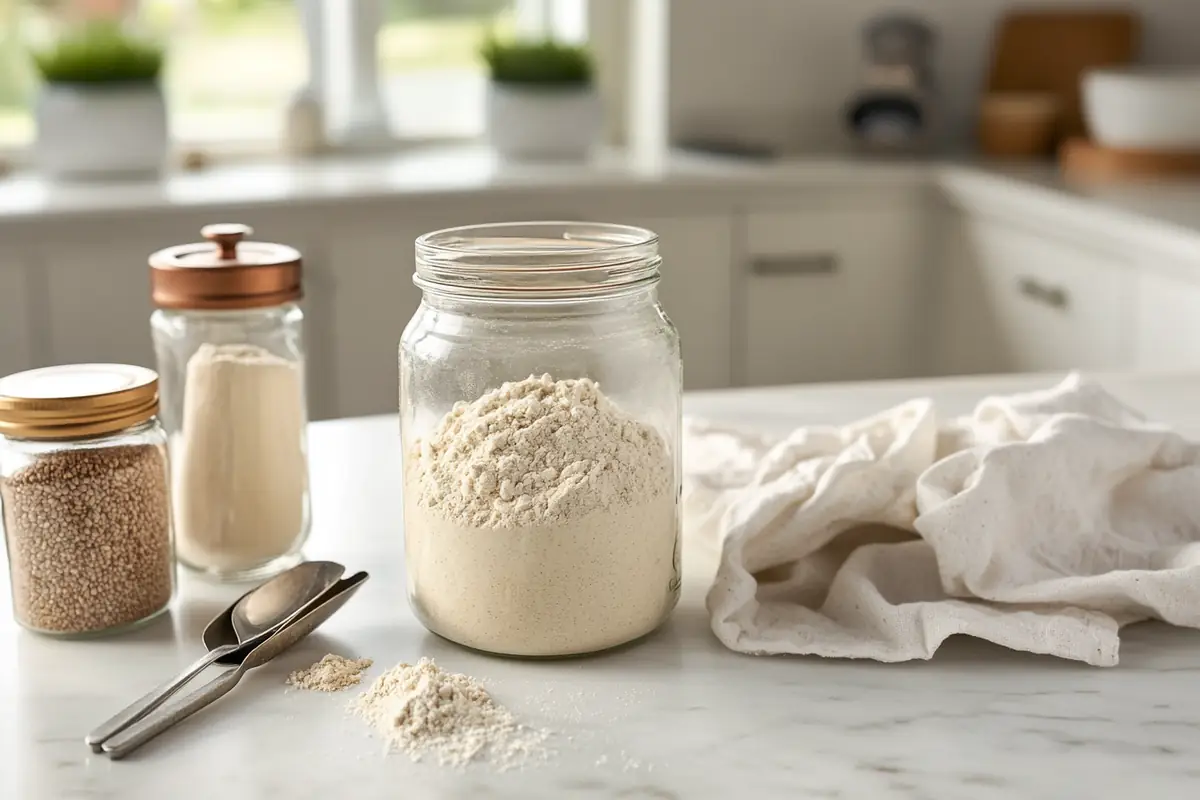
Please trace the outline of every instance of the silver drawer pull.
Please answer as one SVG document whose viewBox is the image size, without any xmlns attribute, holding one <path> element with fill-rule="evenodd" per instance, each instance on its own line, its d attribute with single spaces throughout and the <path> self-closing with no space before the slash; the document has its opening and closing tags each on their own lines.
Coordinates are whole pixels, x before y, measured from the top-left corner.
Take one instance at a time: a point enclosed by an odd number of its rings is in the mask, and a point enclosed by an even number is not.
<svg viewBox="0 0 1200 800">
<path fill-rule="evenodd" d="M 763 257 L 754 259 L 751 266 L 752 272 L 757 275 L 768 276 L 799 275 L 815 275 L 832 274 L 837 271 L 839 265 L 837 255 L 830 253 L 818 253 L 808 255 Z"/>
<path fill-rule="evenodd" d="M 1057 286 L 1048 286 L 1030 277 L 1020 277 L 1018 281 L 1018 287 L 1021 294 L 1030 299 L 1055 309 L 1064 310 L 1069 306 L 1069 296 L 1065 289 Z"/>
</svg>

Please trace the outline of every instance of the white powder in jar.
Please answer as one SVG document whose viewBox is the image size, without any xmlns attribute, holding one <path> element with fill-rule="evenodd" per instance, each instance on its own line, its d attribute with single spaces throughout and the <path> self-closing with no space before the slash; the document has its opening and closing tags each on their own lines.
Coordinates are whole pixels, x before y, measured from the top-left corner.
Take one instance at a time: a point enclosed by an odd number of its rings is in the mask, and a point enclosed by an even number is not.
<svg viewBox="0 0 1200 800">
<path fill-rule="evenodd" d="M 420 616 L 437 632 L 472 648 L 514 655 L 543 656 L 589 652 L 622 644 L 655 629 L 678 599 L 678 521 L 672 456 L 659 432 L 617 408 L 591 379 L 558 380 L 545 375 L 505 385 L 468 404 L 458 404 L 423 441 L 414 442 L 406 455 L 405 538 L 412 599 Z"/>
<path fill-rule="evenodd" d="M 194 567 L 228 574 L 253 569 L 296 550 L 306 532 L 308 471 L 305 450 L 305 419 L 303 377 L 299 366 L 254 345 L 202 345 L 188 361 L 181 434 L 172 441 L 176 547 L 180 559 Z"/>
</svg>

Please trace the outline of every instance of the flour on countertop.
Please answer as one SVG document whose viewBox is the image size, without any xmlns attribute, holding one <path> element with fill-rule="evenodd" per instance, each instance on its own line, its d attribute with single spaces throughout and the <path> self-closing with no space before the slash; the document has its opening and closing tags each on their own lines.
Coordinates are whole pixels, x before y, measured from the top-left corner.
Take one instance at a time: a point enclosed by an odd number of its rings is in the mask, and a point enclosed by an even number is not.
<svg viewBox="0 0 1200 800">
<path fill-rule="evenodd" d="M 445 672 L 430 658 L 422 658 L 415 664 L 401 663 L 377 678 L 370 688 L 352 702 L 351 710 L 370 724 L 387 741 L 388 749 L 405 752 L 416 762 L 428 753 L 441 765 L 461 768 L 474 761 L 482 761 L 501 771 L 522 766 L 532 759 L 546 759 L 550 754 L 544 745 L 551 732 L 520 724 L 509 710 L 495 702 L 481 683 L 467 675 Z"/>
<path fill-rule="evenodd" d="M 363 672 L 372 666 L 373 662 L 370 658 L 356 659 L 349 659 L 336 654 L 327 654 L 319 661 L 305 669 L 292 672 L 287 679 L 287 684 L 296 688 L 314 691 L 331 692 L 340 691 L 360 683 Z"/>
</svg>

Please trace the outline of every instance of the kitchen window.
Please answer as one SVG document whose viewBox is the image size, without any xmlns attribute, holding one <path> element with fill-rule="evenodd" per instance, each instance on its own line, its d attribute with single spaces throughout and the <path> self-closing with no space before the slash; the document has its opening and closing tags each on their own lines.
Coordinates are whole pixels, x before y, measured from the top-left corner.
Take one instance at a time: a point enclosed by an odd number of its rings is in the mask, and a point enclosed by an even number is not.
<svg viewBox="0 0 1200 800">
<path fill-rule="evenodd" d="M 91 5 L 134 6 L 149 29 L 162 32 L 168 48 L 164 78 L 174 142 L 185 145 L 251 145 L 264 150 L 279 140 L 286 103 L 309 76 L 304 36 L 295 0 L 91 0 Z M 377 0 L 380 24 L 377 36 L 377 84 L 392 134 L 399 139 L 458 139 L 478 137 L 483 131 L 483 97 L 487 79 L 477 49 L 486 33 L 545 35 L 576 42 L 587 40 L 587 0 Z M 49 33 L 51 15 L 72 0 L 0 0 L 0 150 L 28 146 L 34 135 L 31 110 L 37 81 L 27 53 L 28 42 Z M 329 70 L 335 71 L 354 58 L 354 43 L 326 36 Z M 373 0 L 335 0 L 352 15 L 371 13 Z"/>
<path fill-rule="evenodd" d="M 561 40 L 581 42 L 586 39 L 586 0 L 386 0 L 387 16 L 379 36 L 380 87 L 394 135 L 405 138 L 452 138 L 480 136 L 483 132 L 486 73 L 478 52 L 479 44 L 490 30 L 501 34 L 550 35 Z"/>
</svg>

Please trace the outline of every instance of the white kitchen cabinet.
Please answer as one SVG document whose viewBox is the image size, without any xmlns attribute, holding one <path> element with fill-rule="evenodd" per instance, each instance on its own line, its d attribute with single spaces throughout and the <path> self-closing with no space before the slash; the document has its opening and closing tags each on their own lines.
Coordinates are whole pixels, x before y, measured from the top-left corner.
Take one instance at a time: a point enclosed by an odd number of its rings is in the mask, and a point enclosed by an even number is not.
<svg viewBox="0 0 1200 800">
<path fill-rule="evenodd" d="M 324 250 L 331 269 L 323 277 L 323 290 L 330 308 L 332 341 L 330 345 L 329 378 L 333 385 L 332 402 L 335 416 L 343 417 L 396 412 L 398 405 L 398 345 L 405 326 L 420 303 L 420 292 L 412 281 L 415 265 L 414 238 L 432 228 L 419 224 L 395 225 L 390 230 L 350 227 L 334 228 Z"/>
<path fill-rule="evenodd" d="M 1187 369 L 1200 368 L 1200 270 L 1195 281 L 1158 273 L 1145 266 L 1138 273 L 1137 280 L 1133 366 L 1138 369 Z"/>
<path fill-rule="evenodd" d="M 323 420 L 337 417 L 337 386 L 334 378 L 336 323 L 334 312 L 334 277 L 327 267 L 327 255 L 324 240 L 313 237 L 289 236 L 285 234 L 271 239 L 296 247 L 302 254 L 304 297 L 301 304 L 304 314 L 304 340 L 306 355 L 306 379 L 308 414 L 311 420 Z"/>
<path fill-rule="evenodd" d="M 941 267 L 942 281 L 938 295 L 939 331 L 936 340 L 938 371 L 944 374 L 974 374 L 992 372 L 1053 371 L 1071 369 L 1121 369 L 1132 362 L 1133 272 L 1123 258 L 1082 243 L 998 220 L 967 215 L 949 215 Z"/>
<path fill-rule="evenodd" d="M 46 305 L 44 358 L 49 363 L 118 362 L 152 367 L 156 366 L 149 325 L 152 309 L 148 256 L 163 247 L 183 241 L 194 241 L 202 219 L 174 223 L 166 232 L 147 226 L 145 231 L 127 231 L 120 239 L 84 237 L 69 244 L 49 244 L 40 250 L 39 266 Z M 256 228 L 256 238 L 287 243 L 303 252 L 305 267 L 305 334 L 308 362 L 310 414 L 316 419 L 335 415 L 329 376 L 331 327 L 328 293 L 319 242 L 300 228 L 248 215 Z M 0 268 L 0 287 L 5 281 L 5 270 Z M 0 319 L 0 331 L 8 327 L 6 321 Z"/>
<path fill-rule="evenodd" d="M 149 329 L 149 316 L 152 311 L 147 260 L 149 254 L 163 246 L 160 240 L 121 237 L 104 241 L 46 246 L 42 253 L 41 265 L 48 290 L 48 324 L 49 358 L 54 363 L 114 362 L 134 364 L 154 368 L 155 360 Z"/>
<path fill-rule="evenodd" d="M 805 167 L 795 182 L 734 176 L 725 184 L 619 181 L 507 184 L 495 191 L 368 192 L 331 200 L 236 205 L 226 213 L 209 207 L 166 206 L 140 215 L 35 219 L 12 227 L 0 250 L 0 372 L 46 363 L 97 360 L 153 364 L 147 317 L 151 313 L 146 258 L 169 243 L 193 241 L 202 223 L 231 218 L 254 225 L 257 239 L 290 243 L 304 252 L 311 411 L 315 419 L 396 411 L 398 341 L 421 296 L 412 282 L 414 238 L 428 230 L 476 222 L 556 218 L 624 222 L 657 231 L 663 258 L 660 298 L 681 333 L 685 388 L 1013 371 L 1200 366 L 1200 278 L 1188 264 L 1160 265 L 1159 251 L 1186 261 L 1187 247 L 1156 245 L 1151 231 L 1089 219 L 1088 201 L 985 176 L 973 181 L 939 173 L 936 180 L 861 171 Z"/>
<path fill-rule="evenodd" d="M 29 282 L 32 276 L 32 266 L 15 253 L 0 251 L 0 376 L 34 367 L 34 320 L 30 304 L 33 297 Z"/>
<path fill-rule="evenodd" d="M 411 280 L 416 265 L 412 242 L 421 233 L 462 222 L 460 217 L 411 221 L 384 231 L 365 224 L 335 228 L 324 250 L 330 268 L 321 278 L 322 291 L 328 293 L 332 336 L 329 370 L 333 378 L 331 403 L 338 417 L 395 412 L 398 398 L 398 344 L 405 326 L 420 303 L 421 294 Z M 664 266 L 659 298 L 680 332 L 682 343 L 685 381 L 687 388 L 712 388 L 730 385 L 730 268 L 733 234 L 731 216 L 705 215 L 678 218 L 638 216 L 625 219 L 580 208 L 587 218 L 637 224 L 659 233 Z"/>
<path fill-rule="evenodd" d="M 729 387 L 732 382 L 732 273 L 734 226 L 732 215 L 698 215 L 685 217 L 639 217 L 618 221 L 647 228 L 658 234 L 663 262 L 659 295 L 661 303 L 680 333 L 685 388 L 691 390 Z"/>
<path fill-rule="evenodd" d="M 734 378 L 743 385 L 757 385 L 895 377 L 913 375 L 921 365 L 921 305 L 925 288 L 922 259 L 924 238 L 920 209 L 866 207 L 838 209 L 754 210 L 744 217 L 745 262 L 740 265 L 742 296 L 737 315 L 739 365 Z"/>
</svg>

